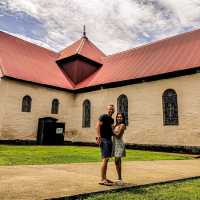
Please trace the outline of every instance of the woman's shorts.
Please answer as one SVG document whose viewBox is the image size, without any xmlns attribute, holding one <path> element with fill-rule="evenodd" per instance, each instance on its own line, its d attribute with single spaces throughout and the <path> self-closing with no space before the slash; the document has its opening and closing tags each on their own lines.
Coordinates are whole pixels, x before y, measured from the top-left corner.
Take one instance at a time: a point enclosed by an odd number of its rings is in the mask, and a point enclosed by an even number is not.
<svg viewBox="0 0 200 200">
<path fill-rule="evenodd" d="M 102 158 L 107 158 L 111 157 L 112 153 L 112 142 L 111 138 L 110 140 L 105 138 L 101 138 L 101 145 L 100 143 L 101 154 Z"/>
</svg>

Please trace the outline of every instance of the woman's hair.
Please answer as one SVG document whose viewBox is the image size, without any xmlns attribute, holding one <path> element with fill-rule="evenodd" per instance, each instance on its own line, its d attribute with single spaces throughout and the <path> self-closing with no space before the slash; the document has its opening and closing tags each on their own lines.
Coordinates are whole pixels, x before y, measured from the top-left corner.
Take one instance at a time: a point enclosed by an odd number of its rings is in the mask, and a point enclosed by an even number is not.
<svg viewBox="0 0 200 200">
<path fill-rule="evenodd" d="M 125 117 L 124 113 L 122 113 L 118 112 L 116 116 L 116 126 L 118 124 L 117 119 L 118 115 L 121 115 L 123 119 L 122 120 L 121 124 L 122 124 L 126 125 L 125 121 Z"/>
</svg>

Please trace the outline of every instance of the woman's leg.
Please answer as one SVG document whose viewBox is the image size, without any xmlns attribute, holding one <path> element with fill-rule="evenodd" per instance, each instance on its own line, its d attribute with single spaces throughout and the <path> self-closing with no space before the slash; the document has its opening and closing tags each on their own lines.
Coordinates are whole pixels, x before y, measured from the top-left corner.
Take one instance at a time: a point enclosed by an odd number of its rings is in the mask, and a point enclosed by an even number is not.
<svg viewBox="0 0 200 200">
<path fill-rule="evenodd" d="M 115 158 L 115 160 L 116 170 L 118 175 L 118 179 L 121 180 L 122 179 L 121 172 L 121 158 L 119 157 L 120 158 Z"/>
</svg>

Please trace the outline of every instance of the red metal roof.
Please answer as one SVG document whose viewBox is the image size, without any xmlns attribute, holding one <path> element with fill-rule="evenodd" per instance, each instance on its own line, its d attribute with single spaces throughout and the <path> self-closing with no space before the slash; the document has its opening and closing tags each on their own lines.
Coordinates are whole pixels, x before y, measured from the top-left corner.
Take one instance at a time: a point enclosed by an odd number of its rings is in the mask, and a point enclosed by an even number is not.
<svg viewBox="0 0 200 200">
<path fill-rule="evenodd" d="M 200 29 L 194 31 L 182 34 L 142 46 L 119 53 L 108 56 L 103 58 L 103 66 L 92 76 L 78 84 L 75 88 L 80 88 L 109 83 L 139 78 L 143 78 L 155 75 L 165 74 L 165 73 L 177 71 L 191 68 L 200 67 Z"/>
<path fill-rule="evenodd" d="M 101 63 L 101 57 L 105 56 L 105 54 L 100 50 L 86 37 L 81 37 L 81 39 L 80 39 L 68 47 L 61 51 L 59 56 L 57 60 L 61 60 L 68 57 L 75 55 L 81 55 L 92 60 L 96 62 Z"/>
<path fill-rule="evenodd" d="M 9 76 L 20 79 L 69 89 L 76 89 L 126 80 L 149 77 L 150 76 L 157 75 L 193 68 L 200 67 L 200 29 L 194 31 L 182 34 L 169 38 L 122 52 L 108 56 L 106 56 L 91 42 L 87 38 L 83 37 L 73 44 L 59 53 L 54 52 L 14 37 L 0 31 L 0 66 L 4 76 Z M 56 60 L 61 59 L 74 55 L 79 54 L 92 60 L 99 61 L 103 64 L 99 69 L 87 78 L 76 85 L 73 84 L 69 77 L 65 76 L 56 63 Z"/>
<path fill-rule="evenodd" d="M 73 84 L 69 78 L 65 76 L 58 66 L 55 61 L 58 56 L 58 54 L 54 52 L 44 48 L 15 37 L 3 32 L 0 32 L 0 66 L 4 76 L 25 80 L 42 84 L 54 86 L 62 88 L 71 89 L 73 88 Z"/>
</svg>

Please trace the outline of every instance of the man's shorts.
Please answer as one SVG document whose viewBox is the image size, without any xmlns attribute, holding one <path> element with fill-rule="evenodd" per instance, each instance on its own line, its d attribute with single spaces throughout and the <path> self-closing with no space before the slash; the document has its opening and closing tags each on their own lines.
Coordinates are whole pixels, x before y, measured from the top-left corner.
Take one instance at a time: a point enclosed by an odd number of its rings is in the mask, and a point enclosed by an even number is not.
<svg viewBox="0 0 200 200">
<path fill-rule="evenodd" d="M 111 139 L 101 138 L 101 145 L 100 143 L 101 154 L 102 158 L 107 158 L 111 157 L 112 153 L 112 141 Z"/>
</svg>

